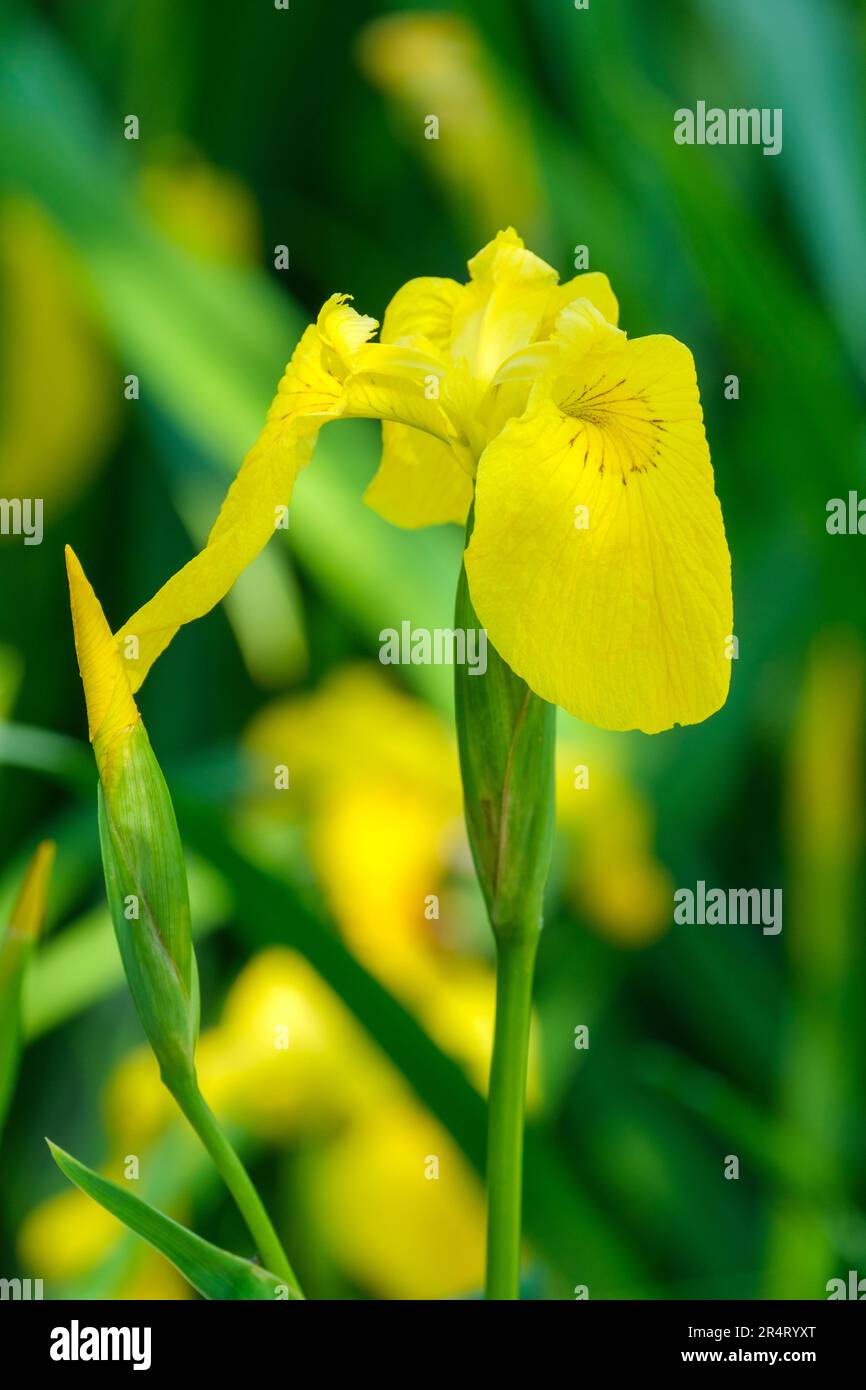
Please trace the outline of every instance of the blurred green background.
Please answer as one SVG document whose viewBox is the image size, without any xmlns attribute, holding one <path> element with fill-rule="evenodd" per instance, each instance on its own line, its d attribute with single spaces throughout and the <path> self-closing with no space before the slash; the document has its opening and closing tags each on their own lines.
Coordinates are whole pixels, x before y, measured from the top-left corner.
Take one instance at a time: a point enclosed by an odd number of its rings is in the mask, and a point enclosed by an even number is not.
<svg viewBox="0 0 866 1390">
<path fill-rule="evenodd" d="M 241 1221 L 161 1092 L 120 974 L 98 866 L 93 768 L 68 615 L 62 544 L 73 543 L 115 628 L 203 541 L 226 484 L 253 439 L 301 328 L 335 290 L 378 319 L 396 288 L 416 274 L 465 276 L 465 259 L 508 223 L 569 279 L 577 245 L 611 278 L 629 335 L 670 332 L 693 348 L 733 561 L 738 657 L 728 706 L 704 726 L 655 737 L 608 735 L 562 719 L 558 849 L 538 970 L 526 1180 L 527 1296 L 679 1298 L 823 1298 L 827 1279 L 866 1269 L 863 879 L 864 541 L 826 533 L 826 507 L 864 479 L 863 369 L 866 362 L 865 9 L 855 0 L 626 0 L 577 12 L 569 0 L 475 0 L 431 10 L 412 4 L 175 0 L 0 4 L 1 496 L 44 498 L 43 545 L 0 536 L 0 922 L 38 839 L 58 840 L 47 931 L 25 981 L 23 1064 L 0 1147 L 0 1275 L 43 1277 L 47 1297 L 191 1297 L 182 1279 L 60 1178 L 42 1136 L 117 1177 L 136 1155 L 140 1193 L 220 1244 L 248 1253 Z M 219 610 L 181 635 L 150 678 L 140 706 L 175 798 L 189 861 L 203 993 L 202 1085 L 241 1145 L 312 1298 L 472 1296 L 482 1283 L 484 1092 L 492 1013 L 492 954 L 462 830 L 447 669 L 378 665 L 382 627 L 449 626 L 461 544 L 456 527 L 409 534 L 388 527 L 360 501 L 377 462 L 378 427 L 357 421 L 326 430 L 297 490 L 290 523 Z M 675 146 L 673 111 L 697 102 L 784 109 L 784 149 Z M 708 886 L 784 888 L 784 928 L 673 926 L 673 889 Z M 290 767 L 290 792 L 273 790 L 274 765 Z M 439 115 L 440 140 L 424 140 L 425 115 Z M 589 767 L 589 790 L 575 789 L 575 767 Z"/>
</svg>

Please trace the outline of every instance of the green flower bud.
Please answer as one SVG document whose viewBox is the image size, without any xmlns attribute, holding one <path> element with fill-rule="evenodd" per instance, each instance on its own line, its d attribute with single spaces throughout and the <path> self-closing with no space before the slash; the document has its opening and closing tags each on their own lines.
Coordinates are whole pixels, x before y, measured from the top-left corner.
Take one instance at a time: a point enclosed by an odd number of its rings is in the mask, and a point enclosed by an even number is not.
<svg viewBox="0 0 866 1390">
<path fill-rule="evenodd" d="M 174 1090 L 193 1079 L 199 1016 L 198 982 L 192 940 L 186 869 L 171 798 L 132 695 L 122 658 L 97 599 L 72 551 L 66 551 L 77 654 L 86 696 L 90 733 L 99 772 L 99 829 L 107 894 L 119 948 L 134 1004 L 167 1085 Z"/>
<path fill-rule="evenodd" d="M 555 708 L 535 694 L 508 666 L 488 642 L 486 670 L 455 666 L 456 718 L 468 837 L 493 931 L 502 939 L 518 936 L 540 929 L 545 885 L 551 860 L 554 826 Z M 463 568 L 458 585 L 455 628 L 481 631 Z"/>
<path fill-rule="evenodd" d="M 135 1006 L 167 1084 L 192 1074 L 199 1019 L 198 981 L 191 935 L 191 921 L 184 859 L 170 793 L 141 721 L 123 740 L 110 789 L 99 785 L 99 831 L 107 895 L 121 957 Z"/>
</svg>

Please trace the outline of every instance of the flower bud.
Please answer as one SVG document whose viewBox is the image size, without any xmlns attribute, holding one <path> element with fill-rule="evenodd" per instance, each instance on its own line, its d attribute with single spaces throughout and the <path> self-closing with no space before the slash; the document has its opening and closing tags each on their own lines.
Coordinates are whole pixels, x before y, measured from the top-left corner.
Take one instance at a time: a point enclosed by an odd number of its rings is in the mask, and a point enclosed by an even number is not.
<svg viewBox="0 0 866 1390">
<path fill-rule="evenodd" d="M 197 974 L 192 943 L 187 881 L 183 854 L 170 794 L 131 693 L 122 658 L 99 603 L 73 552 L 67 548 L 67 566 L 77 655 L 86 697 L 90 733 L 99 772 L 99 829 L 107 896 L 123 964 L 137 1012 L 170 1090 L 192 1077 L 199 1011 Z"/>
<path fill-rule="evenodd" d="M 501 938 L 524 936 L 541 928 L 544 889 L 550 865 L 554 827 L 555 708 L 536 695 L 508 666 L 488 641 L 486 670 L 482 674 L 460 665 L 455 666 L 455 706 L 467 829 L 474 862 L 493 930 Z M 464 568 L 458 584 L 455 627 L 466 631 L 481 628 L 470 597 Z"/>
</svg>

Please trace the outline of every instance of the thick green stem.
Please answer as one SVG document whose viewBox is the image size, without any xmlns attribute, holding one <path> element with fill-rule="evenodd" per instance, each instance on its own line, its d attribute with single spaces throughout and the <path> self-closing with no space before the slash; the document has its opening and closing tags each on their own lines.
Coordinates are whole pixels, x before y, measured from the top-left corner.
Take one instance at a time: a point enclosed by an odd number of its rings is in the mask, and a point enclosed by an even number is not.
<svg viewBox="0 0 866 1390">
<path fill-rule="evenodd" d="M 287 1257 L 254 1185 L 234 1149 L 223 1132 L 193 1079 L 178 1087 L 170 1087 L 179 1106 L 206 1148 L 237 1205 L 256 1244 L 260 1256 L 266 1268 L 285 1281 L 293 1298 L 304 1298 Z"/>
<path fill-rule="evenodd" d="M 486 670 L 455 666 L 455 708 L 467 831 L 476 869 L 496 941 L 497 959 L 496 1019 L 488 1105 L 488 1267 L 486 1293 L 489 1299 L 518 1299 L 521 1229 L 523 1133 L 533 971 L 542 919 L 544 889 L 550 866 L 554 826 L 555 709 L 532 691 L 498 654 L 480 625 L 463 568 L 458 584 L 454 627 L 477 635 L 477 649 L 487 652 Z M 473 518 L 467 524 L 467 542 L 472 535 Z"/>
<path fill-rule="evenodd" d="M 486 1298 L 511 1300 L 519 1298 L 524 1116 L 533 977 L 538 938 L 535 927 L 517 936 L 501 935 L 497 938 L 497 986 L 495 1028 L 488 1105 L 487 1174 L 488 1196 L 487 1264 Z"/>
</svg>

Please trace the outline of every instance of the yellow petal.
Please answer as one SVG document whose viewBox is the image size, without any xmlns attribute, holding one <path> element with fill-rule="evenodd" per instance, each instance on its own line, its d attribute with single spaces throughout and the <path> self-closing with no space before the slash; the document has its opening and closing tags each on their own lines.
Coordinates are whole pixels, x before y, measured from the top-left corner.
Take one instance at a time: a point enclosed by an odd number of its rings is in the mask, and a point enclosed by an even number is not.
<svg viewBox="0 0 866 1390">
<path fill-rule="evenodd" d="M 334 355 L 325 359 L 329 365 L 334 361 L 338 376 L 340 366 L 346 371 L 350 371 L 357 352 L 372 336 L 378 326 L 377 320 L 359 314 L 349 306 L 350 295 L 335 294 L 323 305 L 317 320 L 317 331 L 324 347 Z"/>
<path fill-rule="evenodd" d="M 456 308 L 451 350 L 455 359 L 466 359 L 476 380 L 489 384 L 503 360 L 532 341 L 537 335 L 550 294 L 558 278 L 555 270 L 525 248 L 521 238 L 510 228 L 500 233 L 469 262 L 471 280 Z"/>
<path fill-rule="evenodd" d="M 465 524 L 473 489 L 469 474 L 458 462 L 451 447 L 410 427 L 387 421 L 383 423 L 383 450 L 379 469 L 364 495 L 364 501 L 392 524 L 410 528 L 452 522 Z M 423 277 L 407 282 L 392 299 L 385 314 L 381 336 L 383 344 L 422 342 L 444 355 L 449 349 L 456 307 L 465 288 L 449 278 Z"/>
<path fill-rule="evenodd" d="M 93 744 L 101 777 L 107 783 L 117 748 L 127 731 L 140 721 L 140 716 L 133 698 L 127 671 L 100 604 L 74 552 L 66 546 L 66 559 L 76 652 L 86 699 L 90 740 Z"/>
<path fill-rule="evenodd" d="M 382 343 L 394 343 L 421 337 L 426 339 L 443 352 L 450 343 L 456 307 L 464 293 L 464 286 L 451 279 L 436 277 L 419 277 L 408 282 L 394 295 L 386 311 L 380 336 Z"/>
<path fill-rule="evenodd" d="M 610 324 L 617 325 L 619 321 L 619 305 L 610 285 L 607 275 L 599 272 L 589 272 L 577 276 L 564 284 L 556 286 L 550 293 L 546 306 L 539 337 L 544 338 L 552 334 L 559 314 L 566 306 L 579 299 L 588 299 Z"/>
<path fill-rule="evenodd" d="M 34 939 L 39 935 L 44 921 L 48 886 L 56 850 L 54 842 L 45 840 L 37 848 L 30 861 L 20 890 L 12 911 L 9 923 L 9 934 L 30 940 Z"/>
<path fill-rule="evenodd" d="M 606 353 L 590 352 L 539 393 L 522 419 L 511 421 L 483 455 L 478 471 L 475 530 L 465 559 L 472 599 L 495 647 L 538 694 L 601 728 L 656 731 L 705 719 L 725 702 L 731 674 L 725 641 L 732 631 L 730 560 L 706 442 L 692 356 L 684 346 L 668 337 L 649 337 Z"/>
<path fill-rule="evenodd" d="M 239 575 L 265 547 L 289 504 L 296 476 L 310 460 L 320 424 L 341 414 L 344 385 L 322 364 L 323 348 L 319 330 L 313 325 L 305 331 L 280 383 L 261 434 L 247 455 L 230 488 L 204 549 L 183 567 L 122 627 L 115 640 L 126 648 L 127 638 L 135 637 L 137 645 L 127 663 L 132 690 L 138 690 L 154 662 L 183 625 L 206 614 L 223 598 Z"/>
<path fill-rule="evenodd" d="M 409 427 L 384 421 L 382 455 L 379 469 L 364 494 L 364 501 L 388 521 L 401 527 L 414 528 L 451 522 L 465 525 L 473 489 L 469 475 L 458 463 L 452 449 L 440 441 Z"/>
<path fill-rule="evenodd" d="M 352 374 L 346 379 L 342 413 L 346 418 L 357 417 L 400 422 L 446 443 L 452 442 L 459 447 L 463 442 L 440 399 L 446 365 L 431 348 L 396 345 L 372 344 L 359 351 Z"/>
</svg>

